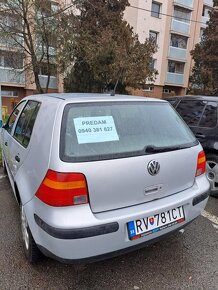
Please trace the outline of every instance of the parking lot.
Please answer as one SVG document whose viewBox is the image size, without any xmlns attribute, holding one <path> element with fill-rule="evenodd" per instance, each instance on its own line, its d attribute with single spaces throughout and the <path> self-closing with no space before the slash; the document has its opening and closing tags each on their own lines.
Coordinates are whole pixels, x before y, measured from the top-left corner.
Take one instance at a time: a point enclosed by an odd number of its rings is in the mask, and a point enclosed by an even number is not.
<svg viewBox="0 0 218 290">
<path fill-rule="evenodd" d="M 186 228 L 184 232 L 181 232 L 149 247 L 136 251 L 126 255 L 93 264 L 82 265 L 78 266 L 61 264 L 55 261 L 46 258 L 40 263 L 34 266 L 29 264 L 24 258 L 21 240 L 19 218 L 19 210 L 14 198 L 7 177 L 3 176 L 2 168 L 0 168 L 0 192 L 1 196 L 0 209 L 0 255 L 1 259 L 0 266 L 0 289 L 94 289 L 188 289 L 218 289 L 218 199 L 210 198 L 206 209 L 199 218 Z"/>
</svg>

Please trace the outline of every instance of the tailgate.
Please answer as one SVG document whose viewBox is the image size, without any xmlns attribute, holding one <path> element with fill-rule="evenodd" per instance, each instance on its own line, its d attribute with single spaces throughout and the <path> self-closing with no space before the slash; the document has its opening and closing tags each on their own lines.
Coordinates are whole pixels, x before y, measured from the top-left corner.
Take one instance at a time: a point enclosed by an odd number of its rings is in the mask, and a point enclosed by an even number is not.
<svg viewBox="0 0 218 290">
<path fill-rule="evenodd" d="M 135 205 L 146 202 L 165 197 L 169 195 L 177 193 L 191 187 L 193 185 L 195 178 L 197 159 L 200 149 L 197 145 L 196 147 L 171 152 L 159 153 L 159 154 L 128 158 L 95 162 L 93 166 L 90 164 L 84 171 L 87 179 L 91 208 L 94 213 Z M 160 170 L 158 174 L 152 177 L 148 172 L 147 168 L 148 164 L 152 159 L 160 163 Z"/>
</svg>

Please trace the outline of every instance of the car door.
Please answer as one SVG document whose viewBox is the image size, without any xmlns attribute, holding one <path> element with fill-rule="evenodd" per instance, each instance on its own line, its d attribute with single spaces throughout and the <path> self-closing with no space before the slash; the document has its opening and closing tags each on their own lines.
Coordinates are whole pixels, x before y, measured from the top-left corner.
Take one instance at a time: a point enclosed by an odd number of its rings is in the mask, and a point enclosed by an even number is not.
<svg viewBox="0 0 218 290">
<path fill-rule="evenodd" d="M 26 104 L 23 110 L 20 115 L 15 128 L 14 130 L 13 137 L 14 141 L 11 145 L 10 151 L 11 155 L 11 172 L 13 176 L 14 178 L 19 168 L 22 164 L 24 161 L 26 156 L 27 156 L 29 149 L 29 145 L 33 129 L 38 112 L 40 107 L 40 103 L 36 101 L 32 100 L 31 100 L 26 103 Z"/>
<path fill-rule="evenodd" d="M 10 168 L 12 167 L 10 166 L 11 160 L 11 147 L 13 142 L 13 138 L 12 136 L 16 122 L 17 122 L 19 115 L 25 104 L 25 101 L 22 101 L 17 105 L 11 114 L 7 122 L 3 127 L 1 133 L 2 145 L 3 157 L 8 169 L 9 169 L 9 175 L 11 175 Z"/>
</svg>

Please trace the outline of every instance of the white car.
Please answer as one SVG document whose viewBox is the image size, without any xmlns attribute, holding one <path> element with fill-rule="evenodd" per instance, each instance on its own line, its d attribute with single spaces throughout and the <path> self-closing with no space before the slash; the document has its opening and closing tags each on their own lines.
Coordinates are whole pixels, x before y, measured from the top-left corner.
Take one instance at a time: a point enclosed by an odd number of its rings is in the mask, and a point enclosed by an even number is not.
<svg viewBox="0 0 218 290">
<path fill-rule="evenodd" d="M 21 211 L 21 225 L 26 257 L 31 262 L 37 261 L 41 253 L 63 262 L 86 261 L 94 261 L 134 250 L 182 228 L 198 217 L 206 205 L 209 193 L 209 183 L 205 175 L 205 155 L 200 144 L 180 117 L 166 101 L 139 97 L 84 94 L 50 94 L 32 96 L 23 99 L 11 114 L 1 133 L 2 139 L 4 165 Z"/>
</svg>

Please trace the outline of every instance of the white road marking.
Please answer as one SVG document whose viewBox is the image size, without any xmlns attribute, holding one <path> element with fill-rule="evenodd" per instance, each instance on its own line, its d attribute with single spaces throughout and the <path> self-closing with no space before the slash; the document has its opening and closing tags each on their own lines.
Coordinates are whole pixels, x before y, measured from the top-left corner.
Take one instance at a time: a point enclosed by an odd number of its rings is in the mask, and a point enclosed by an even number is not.
<svg viewBox="0 0 218 290">
<path fill-rule="evenodd" d="M 203 210 L 201 214 L 201 215 L 211 221 L 213 224 L 218 225 L 218 217 L 214 215 L 213 215 L 208 212 L 204 210 Z"/>
<path fill-rule="evenodd" d="M 6 175 L 0 175 L 0 179 L 2 179 L 6 177 Z"/>
<path fill-rule="evenodd" d="M 214 224 L 212 224 L 215 229 L 218 230 L 218 225 Z"/>
</svg>

